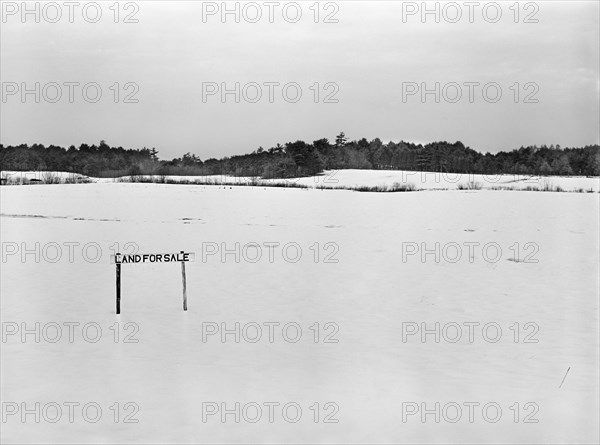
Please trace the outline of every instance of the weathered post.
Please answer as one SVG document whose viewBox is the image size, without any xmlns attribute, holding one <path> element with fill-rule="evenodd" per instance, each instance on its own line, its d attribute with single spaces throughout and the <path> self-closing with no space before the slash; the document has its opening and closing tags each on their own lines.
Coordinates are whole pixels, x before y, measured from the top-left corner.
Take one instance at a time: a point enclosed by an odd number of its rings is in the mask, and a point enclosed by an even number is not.
<svg viewBox="0 0 600 445">
<path fill-rule="evenodd" d="M 116 314 L 120 314 L 120 310 L 121 290 L 121 265 L 120 263 L 116 263 Z M 119 255 L 118 252 L 117 255 Z"/>
<path fill-rule="evenodd" d="M 182 278 L 183 290 L 183 310 L 187 312 L 187 301 L 186 282 L 185 261 L 181 261 Z M 181 251 L 182 256 L 183 255 L 185 251 Z"/>
</svg>

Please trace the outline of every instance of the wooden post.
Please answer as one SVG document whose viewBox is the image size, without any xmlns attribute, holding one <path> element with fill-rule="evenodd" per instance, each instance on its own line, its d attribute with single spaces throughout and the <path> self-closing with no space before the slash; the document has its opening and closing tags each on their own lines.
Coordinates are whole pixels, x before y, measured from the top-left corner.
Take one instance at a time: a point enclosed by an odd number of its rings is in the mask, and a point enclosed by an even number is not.
<svg viewBox="0 0 600 445">
<path fill-rule="evenodd" d="M 183 310 L 187 312 L 187 299 L 186 284 L 186 280 L 185 263 L 183 260 L 181 263 L 182 276 L 183 292 Z M 181 251 L 182 255 L 185 251 Z"/>
<path fill-rule="evenodd" d="M 116 266 L 116 314 L 120 314 L 121 291 L 121 264 L 117 263 Z"/>
</svg>

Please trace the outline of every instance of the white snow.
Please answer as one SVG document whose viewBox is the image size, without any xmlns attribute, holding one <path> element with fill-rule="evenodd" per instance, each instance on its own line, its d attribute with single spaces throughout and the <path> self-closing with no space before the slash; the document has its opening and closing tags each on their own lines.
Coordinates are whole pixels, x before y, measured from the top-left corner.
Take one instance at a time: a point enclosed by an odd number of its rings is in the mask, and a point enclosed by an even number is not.
<svg viewBox="0 0 600 445">
<path fill-rule="evenodd" d="M 4 180 L 6 180 L 12 183 L 21 183 L 25 181 L 44 182 L 51 182 L 51 180 L 63 182 L 70 179 L 71 180 L 83 179 L 92 180 L 87 176 L 76 173 L 56 171 L 8 171 L 4 170 L 0 172 L 0 177 Z"/>
<path fill-rule="evenodd" d="M 600 188 L 600 177 L 561 177 L 555 176 L 545 177 L 526 175 L 489 175 L 431 172 L 376 170 L 330 170 L 317 177 L 299 179 L 297 182 L 310 186 L 315 185 L 329 187 L 344 186 L 349 187 L 391 185 L 395 183 L 402 184 L 414 184 L 417 189 L 432 190 L 456 190 L 459 185 L 466 185 L 470 182 L 474 182 L 480 185 L 482 189 L 489 189 L 505 187 L 520 190 L 528 187 L 539 188 L 546 186 L 553 187 L 560 186 L 566 191 L 578 190 L 582 188 L 586 191 L 591 190 L 598 192 Z"/>
<path fill-rule="evenodd" d="M 191 176 L 155 175 L 135 175 L 142 180 L 159 182 L 163 181 L 205 184 L 238 184 L 242 185 L 265 184 L 303 185 L 312 188 L 361 187 L 390 186 L 394 184 L 412 184 L 419 190 L 455 190 L 472 182 L 482 189 L 494 189 L 523 190 L 527 188 L 539 189 L 560 187 L 565 192 L 580 191 L 600 192 L 600 177 L 566 176 L 499 175 L 489 175 L 436 172 L 425 172 L 394 170 L 348 170 L 328 170 L 317 176 L 298 178 L 264 180 L 259 178 L 224 175 Z M 99 183 L 130 182 L 132 177 L 127 176 L 115 178 L 98 178 L 67 172 L 33 172 L 1 171 L 0 176 L 14 182 L 18 182 L 24 179 L 43 181 L 53 177 L 63 182 L 67 179 L 83 179 Z"/>
<path fill-rule="evenodd" d="M 116 443 L 332 443 L 599 443 L 598 194 L 456 190 L 456 184 L 422 182 L 417 174 L 405 179 L 421 188 L 448 188 L 446 192 L 379 193 L 252 187 L 109 183 L 9 186 L 0 188 L 2 250 L 1 315 L 3 330 L 41 325 L 52 338 L 54 322 L 64 327 L 62 338 L 56 343 L 8 334 L 1 344 L 2 403 L 81 403 L 71 424 L 65 407 L 58 423 L 10 414 L 2 424 L 1 442 Z M 122 265 L 122 315 L 115 315 L 115 266 L 108 260 L 116 242 L 122 252 L 127 242 L 136 243 L 141 253 L 196 252 L 196 262 L 186 264 L 189 311 L 182 312 L 180 264 Z M 280 402 L 272 424 L 265 409 L 258 423 L 211 416 L 203 423 L 203 402 L 234 404 Z M 446 337 L 454 335 L 450 323 L 480 322 L 472 343 L 465 332 L 457 343 L 414 335 L 403 342 L 403 323 L 447 325 Z M 416 415 L 403 422 L 403 403 L 455 403 L 463 407 L 462 418 L 454 424 L 445 420 L 455 414 L 450 407 L 438 424 L 431 413 L 423 424 Z M 231 327 L 263 325 L 263 337 L 255 343 L 202 335 L 211 322 Z M 401 182 L 402 172 L 339 171 L 334 186 Z M 434 255 L 402 257 L 407 245 L 432 248 L 439 242 L 446 255 L 436 264 Z M 556 185 L 598 189 L 598 178 L 552 178 Z M 284 421 L 280 407 L 289 401 L 300 404 L 303 416 L 296 424 Z M 96 401 L 104 412 L 97 424 L 82 420 L 81 405 Z M 293 344 L 282 337 L 280 327 L 292 321 L 302 326 L 302 339 Z M 94 321 L 104 330 L 98 343 L 85 342 L 80 327 Z M 496 402 L 503 410 L 499 421 L 491 424 L 482 417 L 481 406 Z M 483 340 L 481 326 L 494 322 L 503 329 L 498 343 Z M 201 257 L 222 242 L 231 251 L 240 242 L 240 262 L 233 255 Z M 283 259 L 282 246 L 295 242 L 303 251 L 296 263 Z M 495 242 L 502 250 L 498 262 L 486 261 L 481 246 Z M 138 404 L 137 423 L 122 423 L 127 401 Z M 336 403 L 338 423 L 323 423 L 326 402 Z M 337 343 L 323 343 L 327 322 L 338 324 Z M 123 335 L 133 331 L 128 321 L 139 325 L 138 343 L 123 343 Z M 80 322 L 71 344 L 64 322 Z M 464 402 L 480 402 L 471 424 Z M 264 322 L 280 323 L 270 344 Z M 462 258 L 454 263 L 448 261 L 456 245 L 462 246 Z M 280 242 L 270 263 L 265 243 Z M 262 245 L 262 258 L 253 264 L 254 251 L 250 243 Z M 313 403 L 320 402 L 321 422 L 313 422 Z M 310 326 L 319 321 L 321 336 L 316 344 Z M 120 403 L 120 423 L 113 422 L 113 403 Z M 525 423 L 523 418 L 537 407 L 536 423 Z M 32 252 L 21 258 L 23 247 L 34 251 L 39 242 L 39 263 Z M 115 344 L 111 327 L 117 321 L 121 338 Z M 469 261 L 467 242 L 480 243 Z M 520 402 L 519 422 L 513 421 L 515 402 Z M 514 323 L 519 323 L 519 342 L 514 341 Z M 56 247 L 57 242 L 63 256 L 53 263 Z M 324 262 L 325 255 L 331 254 L 338 262 Z M 538 343 L 522 342 L 531 333 Z M 517 242 L 520 262 L 513 261 Z M 522 261 L 531 252 L 536 262 Z M 102 249 L 96 263 L 95 243 Z M 316 241 L 320 258 L 313 259 Z M 73 262 L 66 243 L 72 243 Z"/>
</svg>

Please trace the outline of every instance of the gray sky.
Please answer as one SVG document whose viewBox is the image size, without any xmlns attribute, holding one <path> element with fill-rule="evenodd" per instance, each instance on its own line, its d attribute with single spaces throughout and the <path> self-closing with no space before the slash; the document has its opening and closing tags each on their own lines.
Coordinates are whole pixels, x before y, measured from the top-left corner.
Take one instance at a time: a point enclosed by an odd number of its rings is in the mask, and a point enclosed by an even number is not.
<svg viewBox="0 0 600 445">
<path fill-rule="evenodd" d="M 40 24 L 31 13 L 22 19 L 19 2 L 3 2 L 1 33 L 1 77 L 4 96 L 1 108 L 1 140 L 2 144 L 39 143 L 68 146 L 101 141 L 130 148 L 157 147 L 160 158 L 169 159 L 190 151 L 204 159 L 242 153 L 299 139 L 310 141 L 345 131 L 349 138 L 415 141 L 459 140 L 477 150 L 494 152 L 531 144 L 587 145 L 599 142 L 599 2 L 521 2 L 516 24 L 513 2 L 499 2 L 502 17 L 494 24 L 495 8 L 482 1 L 473 11 L 473 23 L 469 23 L 469 6 L 457 1 L 463 16 L 452 24 L 457 10 L 440 3 L 440 23 L 435 23 L 435 15 L 408 14 L 422 2 L 320 2 L 317 24 L 311 2 L 299 2 L 303 16 L 294 24 L 295 8 L 285 1 L 274 7 L 273 23 L 269 23 L 269 5 L 257 1 L 263 18 L 250 24 L 258 9 L 240 3 L 240 24 L 233 15 L 208 14 L 213 6 L 221 8 L 221 2 L 165 2 L 153 1 L 121 6 L 117 24 L 109 2 L 101 3 L 102 17 L 94 24 L 94 8 L 76 8 L 70 24 L 68 7 L 57 1 L 63 16 L 54 24 L 55 8 L 40 6 Z M 223 104 L 220 93 L 203 97 L 209 81 L 232 89 L 240 82 L 240 104 L 230 93 Z M 434 91 L 436 81 L 440 83 L 440 103 L 430 93 L 423 101 L 420 92 L 402 97 L 407 88 L 425 86 Z M 103 95 L 95 104 L 93 85 L 84 99 L 82 85 L 96 81 Z M 34 91 L 36 82 L 40 83 L 40 103 L 35 103 L 35 93 L 21 97 L 22 85 Z M 286 100 L 281 87 L 295 82 L 302 90 L 302 96 L 293 104 L 296 89 L 288 85 Z M 133 82 L 140 88 L 132 97 L 138 103 L 123 103 L 126 95 L 134 91 Z M 255 103 L 250 102 L 257 96 L 253 81 L 261 86 L 263 96 Z M 132 11 L 139 23 L 123 23 L 126 15 Z M 69 102 L 69 87 L 64 82 L 79 82 L 73 86 L 73 103 Z M 63 95 L 53 104 L 57 91 L 52 82 L 60 84 Z M 338 103 L 323 103 L 327 94 L 332 93 Z M 330 12 L 339 23 L 322 23 Z M 268 82 L 279 82 L 272 86 L 273 102 L 269 102 Z M 472 86 L 472 104 L 466 82 L 480 83 Z M 456 92 L 456 83 L 463 93 L 455 104 Z M 493 103 L 499 85 L 503 96 Z M 315 82 L 320 94 L 315 104 Z M 121 91 L 116 104 L 114 91 Z"/>
</svg>

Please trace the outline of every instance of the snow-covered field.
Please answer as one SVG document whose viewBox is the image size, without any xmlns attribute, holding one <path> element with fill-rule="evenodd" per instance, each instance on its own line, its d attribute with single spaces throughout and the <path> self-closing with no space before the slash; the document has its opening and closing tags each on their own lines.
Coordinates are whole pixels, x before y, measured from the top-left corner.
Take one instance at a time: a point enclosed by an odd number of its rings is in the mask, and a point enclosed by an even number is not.
<svg viewBox="0 0 600 445">
<path fill-rule="evenodd" d="M 230 183 L 243 185 L 254 184 L 266 184 L 301 185 L 312 188 L 336 188 L 341 187 L 352 188 L 364 186 L 370 187 L 412 184 L 419 190 L 455 190 L 470 183 L 482 189 L 490 189 L 523 190 L 528 188 L 537 189 L 555 189 L 559 187 L 565 192 L 580 191 L 600 192 L 600 177 L 556 176 L 545 177 L 526 175 L 492 175 L 385 170 L 328 170 L 318 176 L 299 178 L 265 180 L 257 178 L 222 175 L 194 176 L 173 176 L 141 175 L 136 177 L 148 181 L 184 182 L 214 184 Z M 30 172 L 2 171 L 0 176 L 14 183 L 31 180 L 49 183 L 51 179 L 57 182 L 84 180 L 98 183 L 129 182 L 131 177 L 109 178 L 97 178 L 66 172 Z"/>
<path fill-rule="evenodd" d="M 408 182 L 423 188 L 448 188 L 447 192 L 369 193 L 335 190 L 152 184 L 104 183 L 1 187 L 1 381 L 2 443 L 256 443 L 599 443 L 599 267 L 599 194 L 455 190 L 457 185 L 422 181 L 419 173 L 379 172 L 339 171 L 332 186 Z M 196 261 L 186 265 L 189 311 L 183 312 L 180 264 L 122 265 L 122 315 L 115 315 L 115 267 L 108 256 L 116 251 L 129 252 L 146 253 L 196 252 Z M 598 189 L 598 178 L 555 178 L 555 185 Z"/>
<path fill-rule="evenodd" d="M 404 171 L 376 170 L 332 170 L 316 177 L 286 180 L 290 182 L 296 182 L 310 187 L 317 186 L 333 188 L 340 186 L 345 187 L 354 187 L 367 186 L 372 187 L 399 184 L 413 184 L 418 190 L 455 190 L 460 186 L 465 186 L 470 183 L 475 183 L 483 189 L 492 189 L 505 188 L 519 190 L 529 187 L 542 189 L 546 187 L 552 188 L 559 187 L 566 191 L 572 191 L 582 189 L 586 191 L 591 190 L 598 192 L 600 188 L 600 179 L 596 177 L 562 177 L 556 176 L 544 177 L 525 175 L 489 175 Z"/>
</svg>

